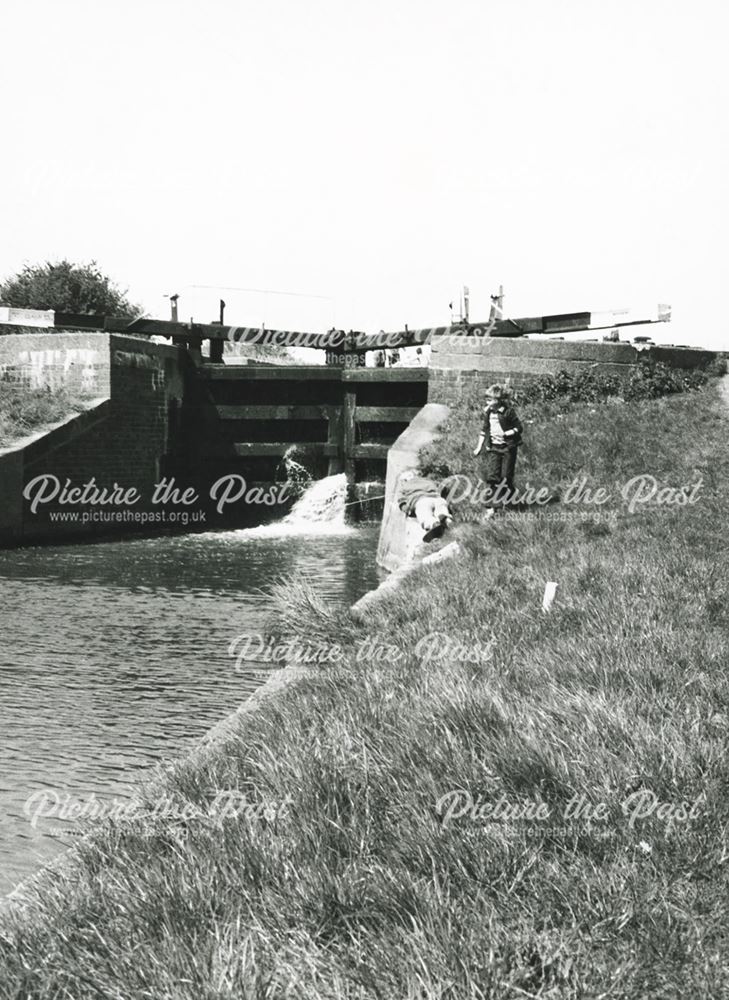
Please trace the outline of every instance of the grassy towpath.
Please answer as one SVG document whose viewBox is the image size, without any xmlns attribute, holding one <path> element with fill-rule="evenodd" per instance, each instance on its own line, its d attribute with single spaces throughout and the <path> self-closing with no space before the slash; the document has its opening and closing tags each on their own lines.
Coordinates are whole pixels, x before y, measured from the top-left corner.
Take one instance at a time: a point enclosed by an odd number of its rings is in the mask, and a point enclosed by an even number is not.
<svg viewBox="0 0 729 1000">
<path fill-rule="evenodd" d="M 478 504 L 461 505 L 464 558 L 419 569 L 362 624 L 345 611 L 325 607 L 301 581 L 277 588 L 277 632 L 329 654 L 308 666 L 307 676 L 249 718 L 223 744 L 168 768 L 149 793 L 146 813 L 101 825 L 21 914 L 5 919 L 0 932 L 0 996 L 24 998 L 292 998 L 296 1000 L 473 1000 L 536 997 L 650 1000 L 729 997 L 729 749 L 729 557 L 726 528 L 729 499 L 729 413 L 715 380 L 701 391 L 650 401 L 528 409 L 528 442 L 520 461 L 519 480 L 566 489 L 577 474 L 611 495 L 598 512 L 557 504 L 558 518 L 525 514 L 479 523 Z M 478 413 L 464 406 L 427 459 L 431 469 L 472 473 Z M 639 475 L 695 498 L 693 502 L 631 505 L 621 490 Z M 545 582 L 560 584 L 551 614 L 540 612 Z M 165 795 L 178 811 L 154 812 Z M 213 808 L 219 797 L 247 808 Z"/>
</svg>

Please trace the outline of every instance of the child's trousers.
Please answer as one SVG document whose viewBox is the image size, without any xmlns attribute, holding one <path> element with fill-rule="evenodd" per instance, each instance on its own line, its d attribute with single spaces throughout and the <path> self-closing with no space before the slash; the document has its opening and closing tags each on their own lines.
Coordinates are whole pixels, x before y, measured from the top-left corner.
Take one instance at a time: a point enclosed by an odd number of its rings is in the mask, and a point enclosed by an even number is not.
<svg viewBox="0 0 729 1000">
<path fill-rule="evenodd" d="M 484 477 L 487 483 L 495 490 L 498 486 L 503 484 L 501 495 L 505 500 L 514 491 L 514 475 L 517 456 L 518 446 L 500 448 L 486 451 L 484 457 Z"/>
</svg>

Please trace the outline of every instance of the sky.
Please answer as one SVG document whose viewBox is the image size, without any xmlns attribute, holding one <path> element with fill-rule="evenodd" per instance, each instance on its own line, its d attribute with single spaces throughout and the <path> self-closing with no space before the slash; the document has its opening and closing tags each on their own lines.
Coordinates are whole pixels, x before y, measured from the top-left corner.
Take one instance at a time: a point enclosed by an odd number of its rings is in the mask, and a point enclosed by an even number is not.
<svg viewBox="0 0 729 1000">
<path fill-rule="evenodd" d="M 672 305 L 678 342 L 729 349 L 729 324 L 725 300 L 729 134 L 728 7 L 719 0 L 452 0 L 448 4 L 429 0 L 205 0 L 93 0 L 4 0 L 0 86 L 2 145 L 0 199 L 0 277 L 46 259 L 94 260 L 152 316 L 169 317 L 168 294 L 179 293 L 180 318 L 211 321 L 223 296 L 228 323 L 319 331 L 335 326 L 372 332 L 447 323 L 463 284 L 470 288 L 472 320 L 488 316 L 489 296 L 503 284 L 507 316 Z"/>
</svg>

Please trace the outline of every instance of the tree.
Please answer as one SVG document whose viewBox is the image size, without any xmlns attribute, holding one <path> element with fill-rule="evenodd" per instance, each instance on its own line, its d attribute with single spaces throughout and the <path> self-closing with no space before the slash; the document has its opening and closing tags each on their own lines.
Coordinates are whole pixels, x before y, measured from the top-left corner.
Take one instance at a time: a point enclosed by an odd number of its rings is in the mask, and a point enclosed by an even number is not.
<svg viewBox="0 0 729 1000">
<path fill-rule="evenodd" d="M 100 272 L 95 260 L 88 264 L 74 264 L 66 259 L 56 263 L 49 262 L 39 265 L 26 265 L 20 273 L 0 284 L 0 304 L 12 307 L 55 311 L 60 312 L 128 317 L 139 316 L 143 310 L 129 301 L 125 292 L 120 289 L 106 276 Z"/>
</svg>

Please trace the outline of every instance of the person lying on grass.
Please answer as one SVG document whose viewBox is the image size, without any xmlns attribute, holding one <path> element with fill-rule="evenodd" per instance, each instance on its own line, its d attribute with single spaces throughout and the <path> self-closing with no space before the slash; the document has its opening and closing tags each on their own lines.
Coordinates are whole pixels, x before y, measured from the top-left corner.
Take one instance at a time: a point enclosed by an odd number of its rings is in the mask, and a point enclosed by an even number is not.
<svg viewBox="0 0 729 1000">
<path fill-rule="evenodd" d="M 484 471 L 484 479 L 490 487 L 492 502 L 506 504 L 514 491 L 514 477 L 518 448 L 522 440 L 522 424 L 510 400 L 509 390 L 505 386 L 493 383 L 486 391 L 486 404 L 483 411 L 483 424 L 473 456 L 480 455 L 485 444 Z"/>
<path fill-rule="evenodd" d="M 398 486 L 398 506 L 407 516 L 416 518 L 424 533 L 423 541 L 429 541 L 441 535 L 445 529 L 452 524 L 452 518 L 448 504 L 443 495 L 445 491 L 432 480 L 421 476 L 412 470 L 401 474 Z"/>
</svg>

